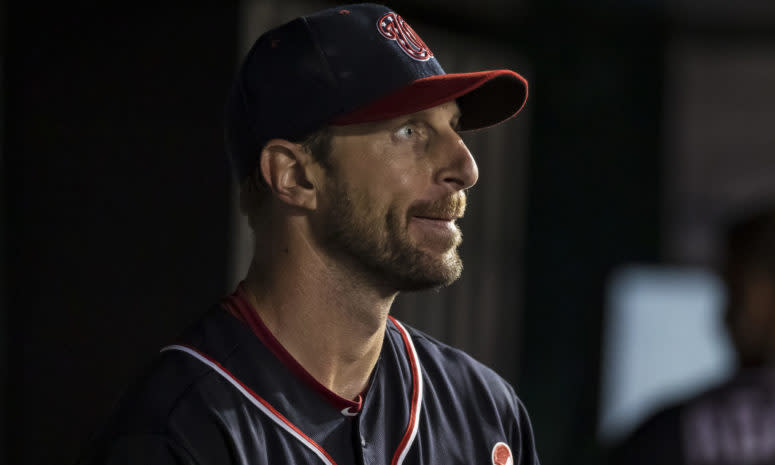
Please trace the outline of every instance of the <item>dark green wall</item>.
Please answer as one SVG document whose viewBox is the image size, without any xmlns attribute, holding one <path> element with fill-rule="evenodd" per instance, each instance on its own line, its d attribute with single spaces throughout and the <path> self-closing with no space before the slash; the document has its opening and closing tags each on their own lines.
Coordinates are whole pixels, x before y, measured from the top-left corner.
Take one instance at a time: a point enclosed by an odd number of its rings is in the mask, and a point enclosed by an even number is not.
<svg viewBox="0 0 775 465">
<path fill-rule="evenodd" d="M 540 2 L 531 39 L 531 52 L 536 72 L 532 93 L 535 116 L 530 165 L 527 223 L 526 300 L 523 365 L 520 392 L 532 415 L 542 461 L 546 465 L 570 463 L 600 463 L 594 436 L 597 423 L 600 370 L 600 344 L 606 281 L 614 267 L 630 262 L 653 263 L 659 259 L 661 220 L 661 131 L 664 29 L 657 11 L 593 8 L 550 8 L 551 2 Z"/>
</svg>

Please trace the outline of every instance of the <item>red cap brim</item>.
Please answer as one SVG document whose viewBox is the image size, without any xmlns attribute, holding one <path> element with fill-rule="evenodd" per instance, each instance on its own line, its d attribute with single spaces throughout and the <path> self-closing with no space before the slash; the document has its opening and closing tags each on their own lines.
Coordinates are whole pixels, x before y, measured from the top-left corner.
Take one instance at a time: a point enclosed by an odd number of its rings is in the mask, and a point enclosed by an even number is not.
<svg viewBox="0 0 775 465">
<path fill-rule="evenodd" d="M 471 73 L 445 74 L 420 79 L 366 106 L 332 120 L 328 124 L 337 125 L 345 125 L 379 121 L 417 112 L 454 100 L 458 102 L 462 115 L 460 123 L 460 130 L 471 130 L 491 126 L 515 116 L 523 107 L 527 99 L 528 89 L 527 81 L 520 75 L 510 70 L 494 70 Z"/>
</svg>

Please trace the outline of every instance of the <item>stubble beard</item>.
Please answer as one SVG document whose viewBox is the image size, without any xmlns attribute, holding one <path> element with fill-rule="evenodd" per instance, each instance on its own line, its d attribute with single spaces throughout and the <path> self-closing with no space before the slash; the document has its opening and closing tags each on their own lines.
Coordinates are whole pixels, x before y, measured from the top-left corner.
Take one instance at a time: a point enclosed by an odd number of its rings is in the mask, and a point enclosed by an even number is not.
<svg viewBox="0 0 775 465">
<path fill-rule="evenodd" d="M 332 179 L 328 185 L 329 201 L 328 213 L 323 226 L 323 243 L 331 251 L 345 256 L 358 265 L 362 271 L 378 282 L 396 291 L 415 291 L 448 286 L 460 277 L 463 267 L 457 248 L 462 240 L 458 233 L 444 253 L 432 253 L 417 246 L 409 235 L 406 224 L 406 215 L 402 215 L 394 205 L 382 214 L 366 193 L 354 193 L 342 183 Z"/>
</svg>

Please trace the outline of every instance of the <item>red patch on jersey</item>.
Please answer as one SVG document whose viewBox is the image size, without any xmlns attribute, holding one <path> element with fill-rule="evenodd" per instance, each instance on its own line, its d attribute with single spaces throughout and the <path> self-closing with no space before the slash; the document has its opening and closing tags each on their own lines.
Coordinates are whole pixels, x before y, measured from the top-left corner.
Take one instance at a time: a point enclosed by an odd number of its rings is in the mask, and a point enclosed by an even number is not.
<svg viewBox="0 0 775 465">
<path fill-rule="evenodd" d="M 385 38 L 396 41 L 396 42 L 404 52 L 412 58 L 419 61 L 427 61 L 434 56 L 432 52 L 416 32 L 405 22 L 401 16 L 393 12 L 389 12 L 382 16 L 377 23 L 378 30 Z"/>
<path fill-rule="evenodd" d="M 502 442 L 498 442 L 493 448 L 492 453 L 492 461 L 493 465 L 513 465 L 513 459 L 511 451 L 508 445 Z"/>
</svg>

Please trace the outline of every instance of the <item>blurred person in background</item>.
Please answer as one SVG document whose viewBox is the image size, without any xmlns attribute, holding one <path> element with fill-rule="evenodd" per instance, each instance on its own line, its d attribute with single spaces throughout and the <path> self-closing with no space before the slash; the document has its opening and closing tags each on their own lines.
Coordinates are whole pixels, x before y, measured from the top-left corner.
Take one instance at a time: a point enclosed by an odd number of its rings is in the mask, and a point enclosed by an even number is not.
<svg viewBox="0 0 775 465">
<path fill-rule="evenodd" d="M 655 414 L 611 452 L 611 464 L 663 464 L 720 465 L 775 464 L 775 203 L 752 214 L 746 214 L 729 223 L 724 232 L 724 255 L 721 272 L 727 292 L 727 302 L 725 310 L 725 326 L 736 353 L 738 368 L 728 380 L 698 395 Z"/>
</svg>

